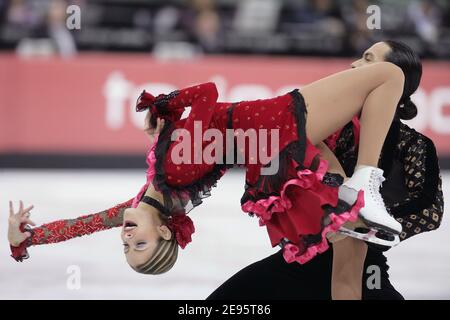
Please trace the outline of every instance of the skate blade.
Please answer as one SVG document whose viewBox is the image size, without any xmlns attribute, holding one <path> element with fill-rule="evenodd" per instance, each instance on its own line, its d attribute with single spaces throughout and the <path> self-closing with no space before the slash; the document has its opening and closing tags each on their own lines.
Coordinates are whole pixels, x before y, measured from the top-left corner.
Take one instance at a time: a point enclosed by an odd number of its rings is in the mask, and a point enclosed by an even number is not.
<svg viewBox="0 0 450 320">
<path fill-rule="evenodd" d="M 348 229 L 345 227 L 341 227 L 338 232 L 338 233 L 342 234 L 361 240 L 369 242 L 375 244 L 387 247 L 394 247 L 400 243 L 400 239 L 398 235 L 384 232 L 384 230 L 369 229 L 365 228 L 358 228 L 354 230 Z"/>
<path fill-rule="evenodd" d="M 382 231 L 396 235 L 400 235 L 401 231 L 399 232 L 396 230 L 390 228 L 383 225 L 378 224 L 368 220 L 361 216 L 359 216 L 359 220 L 360 219 L 370 228 L 376 229 L 377 230 Z"/>
</svg>

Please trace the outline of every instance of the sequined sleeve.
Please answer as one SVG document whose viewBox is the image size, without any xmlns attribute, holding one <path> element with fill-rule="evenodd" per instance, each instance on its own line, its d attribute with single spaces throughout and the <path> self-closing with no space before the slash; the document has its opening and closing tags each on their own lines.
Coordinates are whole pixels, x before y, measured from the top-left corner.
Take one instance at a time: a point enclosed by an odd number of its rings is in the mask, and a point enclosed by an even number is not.
<svg viewBox="0 0 450 320">
<path fill-rule="evenodd" d="M 210 121 L 214 112 L 214 107 L 217 103 L 218 93 L 215 84 L 211 82 L 179 90 L 177 95 L 170 99 L 168 103 L 169 107 L 186 106 L 191 106 L 191 110 L 188 117 L 184 123 L 184 128 L 190 132 L 193 137 L 194 135 L 194 124 L 196 121 L 200 121 L 202 125 L 202 133 L 209 128 Z"/>
<path fill-rule="evenodd" d="M 21 261 L 29 257 L 27 248 L 31 246 L 54 243 L 65 241 L 73 238 L 91 234 L 100 231 L 109 229 L 115 227 L 121 226 L 123 221 L 123 211 L 131 206 L 133 199 L 132 199 L 97 213 L 81 216 L 75 219 L 60 220 L 54 221 L 32 229 L 26 226 L 22 225 L 20 230 L 29 232 L 33 235 L 16 247 L 11 246 L 12 256 L 16 261 Z"/>
<path fill-rule="evenodd" d="M 195 173 L 199 176 L 206 171 L 210 170 L 210 166 L 199 166 L 198 161 L 202 155 L 201 153 L 202 149 L 196 146 L 195 137 L 203 137 L 206 131 L 210 128 L 210 124 L 212 119 L 217 101 L 218 95 L 217 89 L 214 83 L 210 82 L 180 90 L 177 96 L 173 98 L 169 101 L 169 106 L 186 105 L 190 105 L 191 109 L 189 114 L 183 124 L 183 131 L 173 132 L 177 138 L 170 144 L 170 148 L 163 152 L 173 152 L 169 150 L 175 149 L 180 145 L 182 146 L 186 144 L 185 138 L 190 139 L 190 137 L 194 137 L 193 143 L 188 142 L 191 158 L 187 161 L 183 161 L 176 165 L 169 156 L 165 166 L 165 171 L 167 175 L 168 182 L 172 185 L 184 186 L 191 183 L 186 183 L 184 179 L 190 180 L 193 176 L 186 173 Z M 156 148 L 160 150 L 163 143 L 168 139 L 160 136 L 161 142 Z M 157 159 L 159 154 L 157 149 L 156 154 Z M 180 176 L 180 172 L 184 172 L 184 175 Z M 160 184 L 154 184 L 160 187 Z M 179 127 L 182 124 L 178 123 Z"/>
<path fill-rule="evenodd" d="M 403 240 L 424 232 L 437 229 L 440 225 L 442 219 L 444 203 L 443 203 L 442 180 L 439 167 L 437 154 L 433 142 L 424 136 L 421 136 L 418 140 L 414 139 L 404 147 L 403 162 L 403 166 L 405 177 L 405 185 L 408 191 L 407 197 L 401 203 L 396 203 L 390 208 L 392 213 L 403 226 L 403 231 L 400 237 Z"/>
</svg>

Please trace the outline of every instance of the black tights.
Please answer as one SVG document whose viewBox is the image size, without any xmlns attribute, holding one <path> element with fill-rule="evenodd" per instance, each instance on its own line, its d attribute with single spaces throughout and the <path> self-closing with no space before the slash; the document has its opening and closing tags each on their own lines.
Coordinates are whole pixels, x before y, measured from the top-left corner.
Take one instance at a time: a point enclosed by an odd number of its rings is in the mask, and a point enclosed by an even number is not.
<svg viewBox="0 0 450 320">
<path fill-rule="evenodd" d="M 210 295 L 206 300 L 305 300 L 309 299 L 318 300 L 331 300 L 331 293 L 332 248 L 303 265 L 296 263 L 286 264 L 280 251 L 262 260 L 252 264 L 241 270 L 225 282 Z M 393 287 L 389 280 L 388 267 L 385 256 L 381 252 L 369 249 L 365 263 L 362 294 L 364 299 L 403 300 L 403 296 Z M 371 275 L 366 272 L 369 265 L 377 265 L 381 271 L 380 289 L 369 289 L 366 285 L 367 277 Z"/>
</svg>

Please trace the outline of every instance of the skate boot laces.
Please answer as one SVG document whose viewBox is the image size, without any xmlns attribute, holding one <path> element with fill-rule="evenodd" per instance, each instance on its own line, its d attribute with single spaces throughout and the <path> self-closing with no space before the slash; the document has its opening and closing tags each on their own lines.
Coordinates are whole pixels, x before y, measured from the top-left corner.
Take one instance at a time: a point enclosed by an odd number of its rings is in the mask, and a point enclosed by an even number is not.
<svg viewBox="0 0 450 320">
<path fill-rule="evenodd" d="M 370 176 L 370 184 L 369 191 L 372 198 L 376 204 L 383 207 L 384 208 L 386 208 L 385 204 L 380 192 L 380 187 L 381 189 L 382 184 L 385 180 L 382 171 L 376 170 L 372 170 Z"/>
</svg>

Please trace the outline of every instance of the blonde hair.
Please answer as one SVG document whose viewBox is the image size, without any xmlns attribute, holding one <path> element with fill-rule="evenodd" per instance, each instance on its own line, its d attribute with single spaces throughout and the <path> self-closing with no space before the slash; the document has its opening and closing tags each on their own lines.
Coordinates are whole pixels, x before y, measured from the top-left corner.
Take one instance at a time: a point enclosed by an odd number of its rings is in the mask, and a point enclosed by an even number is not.
<svg viewBox="0 0 450 320">
<path fill-rule="evenodd" d="M 175 232 L 171 229 L 171 237 L 168 241 L 161 237 L 157 245 L 149 259 L 144 263 L 135 267 L 131 266 L 136 272 L 144 274 L 157 275 L 162 274 L 170 270 L 174 265 L 177 260 L 178 254 L 178 243 L 175 236 Z M 158 210 L 158 214 L 164 225 L 168 226 L 169 218 L 168 216 L 163 214 L 162 211 L 168 210 L 157 200 L 148 196 L 144 196 L 144 202 L 154 207 Z"/>
<path fill-rule="evenodd" d="M 168 271 L 172 268 L 176 261 L 178 256 L 178 244 L 174 236 L 172 234 L 172 238 L 168 240 L 161 238 L 156 247 L 151 257 L 145 263 L 140 265 L 132 268 L 137 272 L 144 274 L 158 275 L 164 273 Z"/>
</svg>

